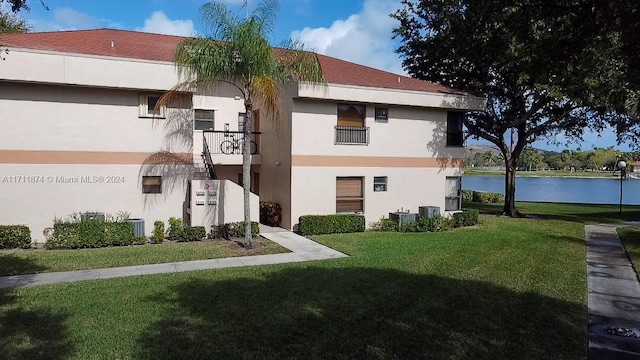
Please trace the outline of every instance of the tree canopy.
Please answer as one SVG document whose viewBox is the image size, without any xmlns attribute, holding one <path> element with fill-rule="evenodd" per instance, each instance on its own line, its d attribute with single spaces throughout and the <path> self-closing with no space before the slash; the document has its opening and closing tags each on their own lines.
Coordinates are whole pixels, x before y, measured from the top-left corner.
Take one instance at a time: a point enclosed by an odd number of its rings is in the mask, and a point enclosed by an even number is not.
<svg viewBox="0 0 640 360">
<path fill-rule="evenodd" d="M 0 7 L 0 34 L 5 33 L 28 32 L 31 28 L 29 24 L 23 19 L 17 16 L 16 14 L 4 11 Z"/>
<path fill-rule="evenodd" d="M 623 28 L 609 10 L 612 5 L 607 1 L 568 0 L 553 2 L 538 0 L 454 0 L 450 1 L 430 0 L 402 0 L 402 8 L 392 15 L 401 22 L 394 32 L 401 42 L 398 52 L 403 58 L 403 65 L 412 76 L 487 97 L 486 110 L 468 113 L 463 122 L 471 136 L 485 139 L 496 145 L 503 155 L 506 164 L 504 213 L 511 216 L 518 215 L 515 206 L 515 173 L 520 155 L 527 145 L 540 138 L 548 138 L 563 131 L 568 138 L 581 138 L 585 129 L 601 130 L 608 124 L 615 124 L 622 130 L 634 119 L 626 111 L 631 92 L 629 84 L 631 61 L 624 57 L 628 47 L 621 34 Z M 626 9 L 636 6 L 629 0 Z M 507 139 L 512 132 L 514 141 L 510 143 Z"/>
<path fill-rule="evenodd" d="M 28 3 L 27 5 L 27 0 L 0 0 L 0 3 L 5 2 L 10 4 L 12 12 L 16 13 L 21 10 L 29 10 Z M 44 0 L 37 0 L 44 8 L 48 10 L 49 9 L 45 3 Z"/>
</svg>

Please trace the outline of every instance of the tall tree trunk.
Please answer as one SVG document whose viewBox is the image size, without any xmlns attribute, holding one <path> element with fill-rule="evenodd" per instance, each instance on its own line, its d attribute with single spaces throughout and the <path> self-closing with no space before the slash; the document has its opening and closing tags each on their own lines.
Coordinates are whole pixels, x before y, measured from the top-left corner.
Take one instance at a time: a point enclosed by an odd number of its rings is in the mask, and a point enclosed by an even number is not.
<svg viewBox="0 0 640 360">
<path fill-rule="evenodd" d="M 251 140 L 252 114 L 252 107 L 253 109 L 252 99 L 246 94 L 245 103 L 245 114 L 243 132 L 242 152 L 243 158 L 243 179 L 244 201 L 244 211 L 245 233 L 244 244 L 246 249 L 252 248 L 252 238 L 251 225 L 250 210 L 251 160 L 251 155 L 250 150 Z"/>
<path fill-rule="evenodd" d="M 505 201 L 503 210 L 503 214 L 512 217 L 514 217 L 518 215 L 515 205 L 516 174 L 516 159 L 512 158 L 505 162 Z"/>
</svg>

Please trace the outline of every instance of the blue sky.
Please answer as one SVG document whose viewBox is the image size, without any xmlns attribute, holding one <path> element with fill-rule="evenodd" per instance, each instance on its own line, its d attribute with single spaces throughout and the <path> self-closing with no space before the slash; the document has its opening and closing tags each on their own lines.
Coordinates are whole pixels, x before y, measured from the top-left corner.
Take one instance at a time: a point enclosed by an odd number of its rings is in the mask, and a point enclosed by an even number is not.
<svg viewBox="0 0 640 360">
<path fill-rule="evenodd" d="M 398 23 L 387 15 L 400 7 L 400 0 L 280 0 L 280 12 L 271 42 L 275 45 L 291 37 L 299 38 L 310 48 L 320 53 L 395 73 L 404 74 L 399 57 L 393 52 L 399 43 L 392 39 L 392 30 Z M 20 14 L 31 24 L 35 31 L 49 31 L 100 28 L 104 27 L 188 36 L 203 32 L 199 17 L 199 8 L 204 0 L 43 0 L 50 10 L 45 10 L 37 0 L 28 0 L 31 10 Z M 600 138 L 597 134 L 587 133 L 582 143 L 568 145 L 570 149 L 617 146 L 613 130 L 606 130 Z M 544 139 L 533 144 L 537 147 L 552 150 L 566 147 L 550 144 Z M 224 0 L 229 6 L 237 11 L 242 0 Z M 259 0 L 249 0 L 249 8 L 255 5 Z M 618 147 L 625 151 L 630 148 L 626 145 Z M 564 144 L 563 137 L 556 139 Z"/>
</svg>

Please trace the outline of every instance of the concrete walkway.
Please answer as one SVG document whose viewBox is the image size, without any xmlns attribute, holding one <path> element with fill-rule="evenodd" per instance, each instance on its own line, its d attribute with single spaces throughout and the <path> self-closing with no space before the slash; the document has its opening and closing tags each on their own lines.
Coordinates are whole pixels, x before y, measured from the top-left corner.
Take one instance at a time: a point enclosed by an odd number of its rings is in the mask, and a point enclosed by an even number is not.
<svg viewBox="0 0 640 360">
<path fill-rule="evenodd" d="M 309 239 L 280 228 L 272 228 L 260 224 L 262 236 L 290 250 L 290 253 L 249 256 L 157 264 L 61 272 L 57 272 L 21 275 L 0 277 L 0 289 L 5 288 L 74 282 L 79 281 L 112 278 L 145 275 L 182 272 L 200 270 L 285 263 L 302 262 L 347 257 L 347 255 L 317 243 Z"/>
<path fill-rule="evenodd" d="M 640 359 L 640 282 L 617 233 L 615 225 L 586 225 L 585 232 L 587 255 L 588 292 L 589 344 L 589 359 L 593 360 L 608 359 Z"/>
</svg>

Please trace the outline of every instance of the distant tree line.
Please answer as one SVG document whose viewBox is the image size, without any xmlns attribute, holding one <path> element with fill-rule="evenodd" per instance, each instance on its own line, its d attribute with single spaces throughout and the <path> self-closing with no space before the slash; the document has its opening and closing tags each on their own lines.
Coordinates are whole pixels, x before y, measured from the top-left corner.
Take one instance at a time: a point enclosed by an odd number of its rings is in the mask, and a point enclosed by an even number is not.
<svg viewBox="0 0 640 360">
<path fill-rule="evenodd" d="M 640 151 L 630 152 L 622 152 L 611 147 L 607 148 L 595 148 L 591 150 L 584 151 L 579 148 L 575 150 L 564 150 L 560 152 L 550 151 L 544 151 L 528 147 L 522 151 L 517 161 L 518 170 L 534 171 L 539 170 L 587 171 L 595 172 L 608 171 L 614 171 L 617 162 L 619 158 L 623 158 L 629 163 L 636 161 L 640 161 Z M 469 151 L 466 156 L 465 162 L 467 167 L 480 168 L 488 169 L 497 167 L 501 169 L 505 169 L 505 162 L 503 156 L 498 151 L 489 151 L 480 152 Z"/>
</svg>

